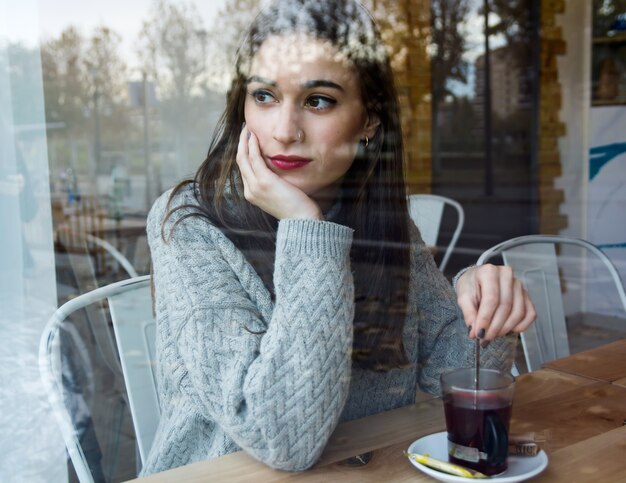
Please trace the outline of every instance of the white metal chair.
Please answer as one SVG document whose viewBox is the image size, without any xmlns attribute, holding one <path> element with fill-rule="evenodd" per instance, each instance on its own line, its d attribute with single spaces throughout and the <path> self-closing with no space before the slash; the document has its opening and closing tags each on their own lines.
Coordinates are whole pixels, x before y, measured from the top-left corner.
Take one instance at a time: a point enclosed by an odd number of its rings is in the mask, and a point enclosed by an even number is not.
<svg viewBox="0 0 626 483">
<path fill-rule="evenodd" d="M 609 258 L 593 244 L 585 240 L 563 236 L 551 235 L 528 235 L 511 239 L 498 244 L 484 252 L 478 259 L 477 265 L 482 265 L 497 255 L 501 255 L 505 264 L 512 267 L 515 275 L 521 280 L 535 306 L 537 313 L 537 320 L 529 329 L 521 334 L 521 338 L 526 362 L 529 372 L 539 369 L 545 362 L 570 355 L 568 336 L 557 259 L 556 245 L 569 245 L 579 247 L 594 255 L 606 268 L 615 286 L 622 305 L 626 312 L 626 294 L 618 272 Z"/>
<path fill-rule="evenodd" d="M 450 241 L 445 251 L 439 267 L 443 272 L 455 247 L 463 227 L 465 217 L 463 208 L 457 201 L 440 195 L 424 194 L 408 195 L 409 209 L 410 216 L 418 228 L 425 243 L 429 246 L 437 246 L 443 212 L 446 205 L 453 207 L 457 212 L 458 215 L 457 224 Z"/>
<path fill-rule="evenodd" d="M 84 235 L 87 241 L 102 248 L 107 252 L 121 265 L 131 278 L 139 276 L 137 272 L 133 266 L 127 258 L 121 253 L 110 243 L 100 238 L 90 234 L 86 233 Z"/>
<path fill-rule="evenodd" d="M 81 295 L 67 302 L 57 309 L 47 324 L 41 338 L 39 352 L 39 363 L 41 375 L 54 413 L 58 420 L 67 449 L 80 482 L 94 482 L 87 460 L 78 440 L 72 417 L 64 402 L 63 372 L 63 355 L 60 350 L 59 335 L 61 330 L 66 330 L 66 319 L 74 312 L 107 299 L 109 306 L 129 402 L 140 458 L 143 465 L 151 446 L 160 417 L 160 410 L 153 369 L 155 332 L 155 327 L 150 292 L 150 275 L 128 279 L 102 287 Z"/>
</svg>

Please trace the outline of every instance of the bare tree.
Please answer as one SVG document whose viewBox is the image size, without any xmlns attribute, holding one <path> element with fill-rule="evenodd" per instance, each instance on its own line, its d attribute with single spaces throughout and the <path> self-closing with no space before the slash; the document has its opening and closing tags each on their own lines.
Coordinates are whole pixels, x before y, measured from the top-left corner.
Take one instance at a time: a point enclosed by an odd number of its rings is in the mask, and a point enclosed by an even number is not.
<svg viewBox="0 0 626 483">
<path fill-rule="evenodd" d="M 49 127 L 49 135 L 52 159 L 61 159 L 64 167 L 71 167 L 92 174 L 101 167 L 101 153 L 106 149 L 117 150 L 128 141 L 129 122 L 124 93 L 127 69 L 119 51 L 121 37 L 106 26 L 98 27 L 90 37 L 83 36 L 76 27 L 69 26 L 57 37 L 43 42 L 41 48 L 46 117 Z M 91 146 L 91 159 L 95 159 L 95 166 L 87 164 L 89 158 L 82 146 Z"/>
<path fill-rule="evenodd" d="M 96 28 L 89 40 L 89 44 L 84 57 L 84 63 L 88 73 L 91 113 L 94 138 L 94 152 L 98 171 L 110 171 L 111 167 L 108 163 L 103 163 L 101 153 L 103 149 L 103 143 L 113 149 L 126 143 L 131 126 L 128 106 L 126 102 L 126 89 L 127 67 L 119 52 L 122 37 L 104 25 Z"/>
<path fill-rule="evenodd" d="M 237 50 L 241 44 L 244 35 L 259 9 L 260 0 L 229 0 L 217 15 L 215 23 L 208 32 L 209 45 L 210 44 L 208 69 L 207 73 L 209 86 L 215 90 L 224 92 L 228 89 L 234 69 L 234 63 Z"/>
<path fill-rule="evenodd" d="M 139 39 L 139 53 L 143 63 L 142 69 L 157 82 L 161 95 L 174 99 L 183 107 L 187 107 L 193 92 L 198 90 L 206 75 L 207 31 L 194 5 L 190 3 L 175 3 L 168 0 L 157 0 L 153 5 L 151 14 L 143 24 Z"/>
<path fill-rule="evenodd" d="M 72 136 L 84 135 L 88 129 L 84 121 L 87 114 L 86 110 L 89 100 L 88 76 L 83 61 L 85 42 L 84 38 L 75 27 L 69 26 L 62 32 L 58 38 L 48 40 L 42 43 L 41 49 L 46 115 L 48 123 L 63 123 L 68 134 Z"/>
<path fill-rule="evenodd" d="M 448 80 L 456 80 L 462 82 L 467 82 L 467 62 L 462 58 L 467 49 L 466 39 L 467 33 L 463 29 L 469 13 L 469 0 L 433 0 L 432 5 L 432 61 L 433 83 L 433 97 L 439 101 L 447 95 L 453 95 L 449 88 Z M 433 102 L 433 107 L 437 103 Z"/>
<path fill-rule="evenodd" d="M 454 97 L 454 93 L 450 88 L 449 81 L 453 80 L 466 83 L 468 66 L 463 57 L 467 49 L 466 38 L 466 33 L 463 29 L 470 9 L 468 0 L 432 0 L 432 55 L 431 59 L 432 77 L 432 86 L 433 164 L 437 167 L 440 151 L 440 143 L 439 114 L 440 106 L 447 96 Z"/>
<path fill-rule="evenodd" d="M 89 44 L 85 52 L 84 61 L 89 74 L 90 80 L 96 83 L 101 93 L 103 103 L 107 103 L 111 105 L 123 103 L 126 93 L 127 67 L 120 54 L 121 36 L 106 26 L 99 26 L 95 30 L 89 40 Z"/>
<path fill-rule="evenodd" d="M 489 32 L 490 36 L 502 35 L 505 39 L 507 48 L 511 54 L 511 58 L 520 67 L 528 66 L 529 62 L 531 47 L 531 38 L 533 31 L 537 31 L 538 27 L 531 24 L 533 20 L 531 14 L 532 4 L 535 0 L 489 0 L 490 10 L 496 20 L 495 24 L 490 25 Z"/>
</svg>

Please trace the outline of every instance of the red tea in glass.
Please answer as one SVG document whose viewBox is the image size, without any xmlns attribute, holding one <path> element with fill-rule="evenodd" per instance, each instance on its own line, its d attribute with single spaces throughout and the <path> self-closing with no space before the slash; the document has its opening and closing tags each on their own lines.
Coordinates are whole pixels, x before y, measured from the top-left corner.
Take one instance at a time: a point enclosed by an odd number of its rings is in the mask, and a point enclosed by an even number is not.
<svg viewBox="0 0 626 483">
<path fill-rule="evenodd" d="M 487 369 L 480 369 L 480 385 L 477 391 L 475 385 L 475 368 L 461 369 L 442 375 L 442 389 L 448 439 L 449 461 L 475 470 L 490 476 L 501 474 L 507 469 L 508 437 L 513 389 L 513 378 L 509 374 Z"/>
</svg>

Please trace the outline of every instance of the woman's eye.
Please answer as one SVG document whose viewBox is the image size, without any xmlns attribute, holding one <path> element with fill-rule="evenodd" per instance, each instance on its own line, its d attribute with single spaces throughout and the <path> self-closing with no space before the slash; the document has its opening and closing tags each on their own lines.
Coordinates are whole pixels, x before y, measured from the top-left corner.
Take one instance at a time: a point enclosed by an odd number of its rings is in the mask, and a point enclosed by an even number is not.
<svg viewBox="0 0 626 483">
<path fill-rule="evenodd" d="M 275 101 L 275 97 L 268 91 L 259 89 L 252 92 L 251 95 L 254 99 L 256 103 L 261 104 L 265 104 L 270 103 Z"/>
<path fill-rule="evenodd" d="M 306 106 L 310 107 L 316 110 L 322 110 L 326 109 L 335 105 L 337 101 L 331 98 L 325 96 L 315 95 L 307 98 L 306 102 Z"/>
</svg>

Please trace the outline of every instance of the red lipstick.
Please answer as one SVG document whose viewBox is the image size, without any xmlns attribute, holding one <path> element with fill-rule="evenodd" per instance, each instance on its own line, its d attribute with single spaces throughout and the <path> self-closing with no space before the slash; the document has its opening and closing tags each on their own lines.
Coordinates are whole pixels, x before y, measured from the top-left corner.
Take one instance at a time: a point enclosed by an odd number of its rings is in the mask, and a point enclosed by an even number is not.
<svg viewBox="0 0 626 483">
<path fill-rule="evenodd" d="M 308 164 L 312 160 L 297 156 L 277 155 L 270 158 L 272 165 L 282 170 L 290 170 L 300 168 Z"/>
</svg>

